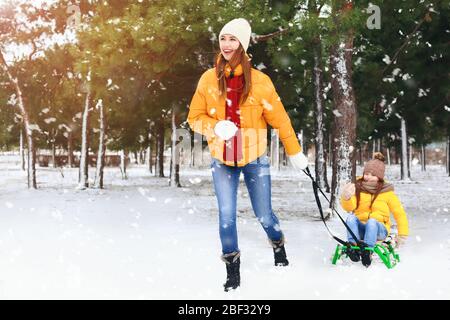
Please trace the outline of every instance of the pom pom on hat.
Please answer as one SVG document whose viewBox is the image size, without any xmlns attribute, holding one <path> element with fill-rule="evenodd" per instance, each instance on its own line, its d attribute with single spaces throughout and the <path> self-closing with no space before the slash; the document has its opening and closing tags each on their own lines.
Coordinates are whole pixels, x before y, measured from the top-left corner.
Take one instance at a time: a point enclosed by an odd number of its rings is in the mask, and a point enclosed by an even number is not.
<svg viewBox="0 0 450 320">
<path fill-rule="evenodd" d="M 385 156 L 380 152 L 375 152 L 373 155 L 373 159 L 375 159 L 379 160 L 383 162 L 385 161 Z"/>
</svg>

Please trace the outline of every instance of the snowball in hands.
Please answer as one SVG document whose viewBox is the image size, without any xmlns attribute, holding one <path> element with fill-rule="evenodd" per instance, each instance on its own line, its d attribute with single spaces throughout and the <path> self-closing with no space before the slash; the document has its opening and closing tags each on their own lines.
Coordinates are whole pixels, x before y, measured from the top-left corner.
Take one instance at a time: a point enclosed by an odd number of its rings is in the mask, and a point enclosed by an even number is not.
<svg viewBox="0 0 450 320">
<path fill-rule="evenodd" d="M 292 165 L 295 169 L 302 170 L 306 169 L 306 168 L 308 165 L 308 160 L 306 156 L 301 152 L 298 153 L 294 155 L 288 157 Z"/>
<path fill-rule="evenodd" d="M 227 120 L 221 120 L 215 125 L 214 130 L 215 134 L 221 138 L 223 140 L 227 140 L 229 139 L 235 135 L 238 129 L 236 125 L 231 121 Z"/>
</svg>

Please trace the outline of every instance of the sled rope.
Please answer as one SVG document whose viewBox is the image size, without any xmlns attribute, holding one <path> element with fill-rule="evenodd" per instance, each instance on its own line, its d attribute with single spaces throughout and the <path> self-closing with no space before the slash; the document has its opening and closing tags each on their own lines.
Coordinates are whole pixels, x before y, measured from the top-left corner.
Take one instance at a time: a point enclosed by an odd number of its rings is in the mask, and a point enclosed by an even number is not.
<svg viewBox="0 0 450 320">
<path fill-rule="evenodd" d="M 331 206 L 330 200 L 328 198 L 319 186 L 313 177 L 308 167 L 302 171 L 311 179 L 315 198 L 322 220 L 327 230 L 331 237 L 341 244 L 347 247 L 351 246 L 350 243 L 339 238 L 333 234 L 327 224 L 324 216 L 322 207 L 318 192 L 319 190 L 321 193 Z M 341 216 L 336 209 L 332 208 L 332 209 L 338 216 L 348 231 L 351 235 L 357 242 L 360 247 L 364 247 L 366 245 L 362 241 L 358 240 L 359 238 L 353 232 L 348 225 Z"/>
</svg>

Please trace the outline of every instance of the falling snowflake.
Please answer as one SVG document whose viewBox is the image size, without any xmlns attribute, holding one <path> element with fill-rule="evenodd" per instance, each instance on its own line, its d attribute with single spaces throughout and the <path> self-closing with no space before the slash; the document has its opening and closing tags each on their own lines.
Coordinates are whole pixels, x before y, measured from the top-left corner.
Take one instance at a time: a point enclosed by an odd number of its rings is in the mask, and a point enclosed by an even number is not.
<svg viewBox="0 0 450 320">
<path fill-rule="evenodd" d="M 420 97 L 427 96 L 427 95 L 426 91 L 421 88 L 419 88 L 418 97 Z"/>
<path fill-rule="evenodd" d="M 260 62 L 262 63 L 257 64 L 259 65 L 255 67 L 259 70 L 262 70 L 268 68 L 263 64 L 265 63 Z"/>
<path fill-rule="evenodd" d="M 273 106 L 268 102 L 264 99 L 262 99 L 263 106 L 266 110 L 271 111 L 273 110 Z"/>
<path fill-rule="evenodd" d="M 400 73 L 401 69 L 399 68 L 395 68 L 392 73 L 393 76 L 396 76 Z"/>
<path fill-rule="evenodd" d="M 44 119 L 44 122 L 48 124 L 53 123 L 51 122 L 56 122 L 56 118 L 52 117 L 50 118 Z"/>
<path fill-rule="evenodd" d="M 340 110 L 335 109 L 334 108 L 333 113 L 336 117 L 342 117 L 343 115 L 338 111 Z"/>
</svg>

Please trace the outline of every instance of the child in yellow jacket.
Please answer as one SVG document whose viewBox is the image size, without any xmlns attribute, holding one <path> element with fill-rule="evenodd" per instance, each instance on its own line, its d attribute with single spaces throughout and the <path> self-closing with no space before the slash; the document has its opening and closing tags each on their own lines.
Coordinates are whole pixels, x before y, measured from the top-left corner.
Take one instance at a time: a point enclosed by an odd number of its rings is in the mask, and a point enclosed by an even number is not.
<svg viewBox="0 0 450 320">
<path fill-rule="evenodd" d="M 374 154 L 373 159 L 367 162 L 364 168 L 363 176 L 358 178 L 355 184 L 349 183 L 344 186 L 341 198 L 341 204 L 344 210 L 352 212 L 347 218 L 346 222 L 355 235 L 369 247 L 374 247 L 377 240 L 383 240 L 388 236 L 391 226 L 391 222 L 390 213 L 392 212 L 396 221 L 398 230 L 398 244 L 403 243 L 408 235 L 408 222 L 406 214 L 400 201 L 394 192 L 394 186 L 384 180 L 385 167 L 384 160 L 384 156 L 379 152 Z M 371 257 L 372 251 L 366 250 L 357 251 L 351 249 L 348 253 L 351 260 L 356 262 L 361 260 L 363 265 L 367 267 L 371 265 Z M 357 241 L 348 232 L 348 241 L 356 246 Z"/>
</svg>

